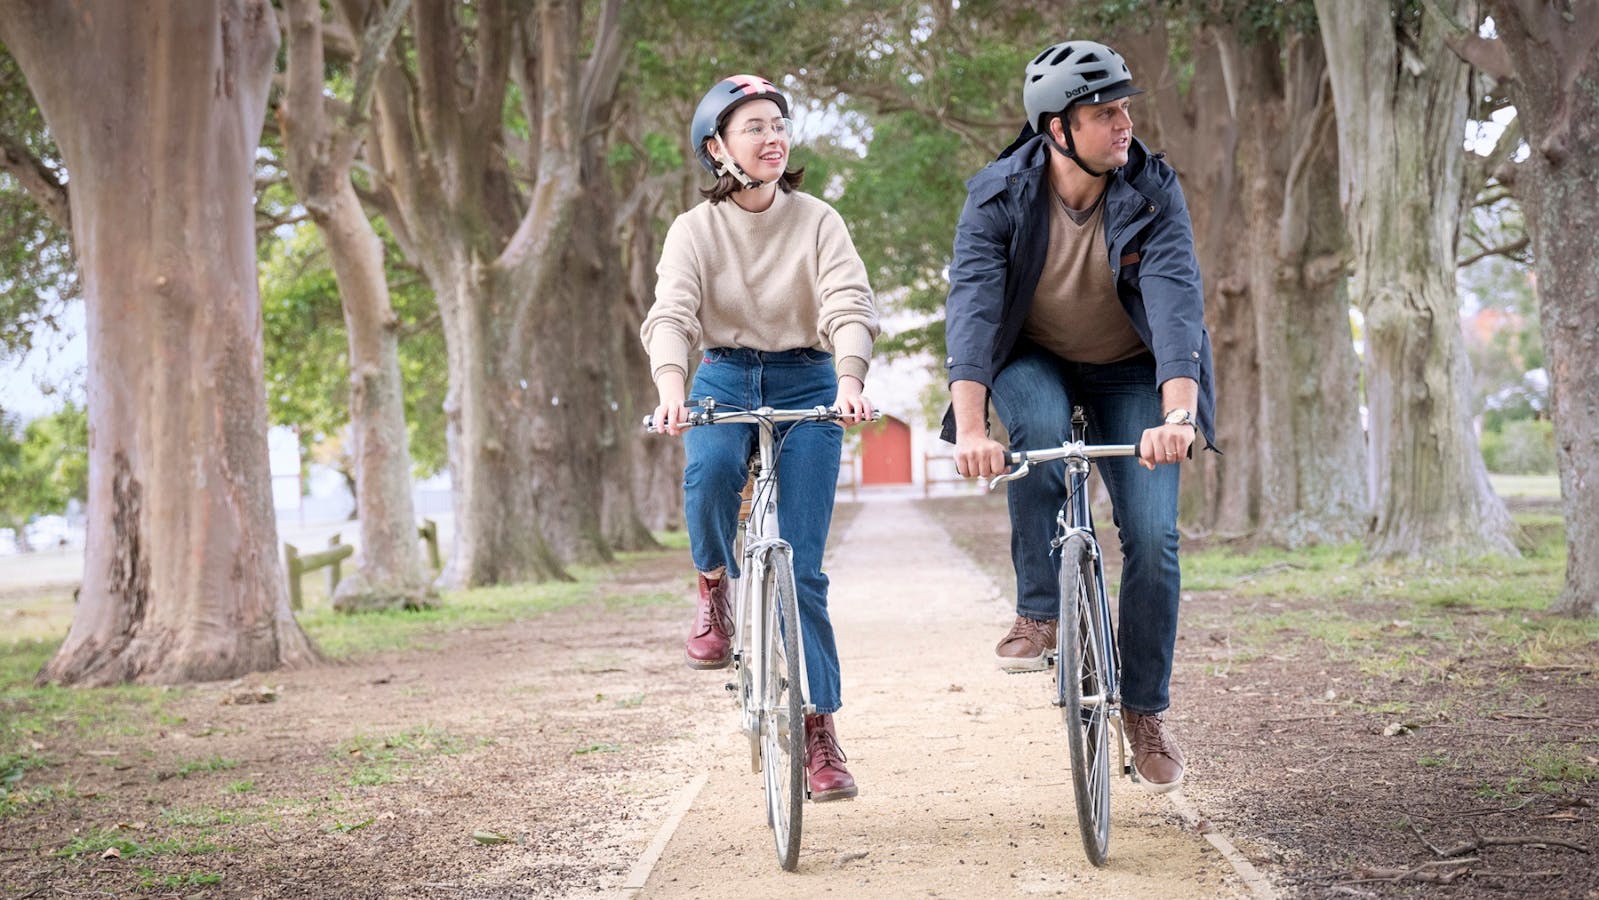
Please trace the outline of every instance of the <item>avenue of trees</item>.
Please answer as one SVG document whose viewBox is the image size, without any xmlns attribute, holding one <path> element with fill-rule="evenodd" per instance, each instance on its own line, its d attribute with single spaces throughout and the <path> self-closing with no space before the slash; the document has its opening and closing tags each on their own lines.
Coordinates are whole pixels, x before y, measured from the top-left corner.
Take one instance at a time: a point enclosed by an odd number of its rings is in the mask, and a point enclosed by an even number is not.
<svg viewBox="0 0 1599 900">
<path fill-rule="evenodd" d="M 739 70 L 779 77 L 795 99 L 808 185 L 845 215 L 881 299 L 914 322 L 884 339 L 885 352 L 941 354 L 943 275 L 965 179 L 1011 139 L 1021 124 L 1019 70 L 1040 45 L 1075 34 L 1120 47 L 1147 93 L 1135 106 L 1136 133 L 1178 167 L 1192 209 L 1216 354 L 1222 455 L 1203 454 L 1185 478 L 1184 523 L 1211 534 L 1287 545 L 1359 539 L 1374 556 L 1448 560 L 1516 552 L 1517 530 L 1487 480 L 1455 273 L 1461 261 L 1506 254 L 1531 264 L 1567 529 L 1568 573 L 1556 610 L 1599 615 L 1599 393 L 1582 389 L 1599 365 L 1599 256 L 1590 251 L 1599 181 L 1599 7 L 1570 0 L 1085 0 L 1069 5 L 971 0 L 960 3 L 502 0 L 179 0 L 137 13 L 119 1 L 0 0 L 0 354 L 16 355 L 81 300 L 88 331 L 86 576 L 72 632 L 41 678 L 66 683 L 193 681 L 317 659 L 288 609 L 269 492 L 264 433 L 269 419 L 299 426 L 304 440 L 337 437 L 359 507 L 362 554 L 335 601 L 344 610 L 439 603 L 414 542 L 411 477 L 447 468 L 455 488 L 455 541 L 437 588 L 565 578 L 569 567 L 652 545 L 651 530 L 678 522 L 678 448 L 635 427 L 655 399 L 635 331 L 652 295 L 655 257 L 671 217 L 699 200 L 685 126 L 704 87 Z M 1467 122 L 1513 105 L 1515 120 L 1487 157 L 1463 147 Z M 1478 234 L 1484 209 L 1515 225 L 1505 242 Z M 28 439 L 15 424 L 0 434 L 0 463 L 20 453 Z M 1350 308 L 1360 311 L 1362 353 L 1351 342 Z"/>
</svg>

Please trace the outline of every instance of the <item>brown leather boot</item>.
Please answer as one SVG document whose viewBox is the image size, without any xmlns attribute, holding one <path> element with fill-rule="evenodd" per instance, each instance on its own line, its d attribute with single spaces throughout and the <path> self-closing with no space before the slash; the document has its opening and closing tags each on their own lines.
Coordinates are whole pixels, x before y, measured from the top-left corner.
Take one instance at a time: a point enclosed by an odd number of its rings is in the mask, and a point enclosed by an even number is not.
<svg viewBox="0 0 1599 900">
<path fill-rule="evenodd" d="M 709 579 L 703 574 L 698 576 L 699 596 L 695 620 L 685 644 L 686 665 L 694 669 L 717 669 L 727 667 L 731 660 L 731 637 L 733 626 L 730 604 L 727 596 L 725 578 Z"/>
<path fill-rule="evenodd" d="M 838 743 L 831 714 L 807 715 L 805 720 L 807 753 L 806 768 L 812 802 L 822 802 L 855 798 L 858 792 L 854 778 L 843 766 L 847 758 Z"/>
</svg>

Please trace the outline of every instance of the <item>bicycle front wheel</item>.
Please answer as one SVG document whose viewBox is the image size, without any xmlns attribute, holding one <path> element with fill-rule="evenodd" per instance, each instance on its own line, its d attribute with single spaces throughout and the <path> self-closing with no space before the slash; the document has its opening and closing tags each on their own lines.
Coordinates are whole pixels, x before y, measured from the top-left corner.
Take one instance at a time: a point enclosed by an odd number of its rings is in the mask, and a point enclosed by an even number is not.
<svg viewBox="0 0 1599 900">
<path fill-rule="evenodd" d="M 1073 534 L 1062 547 L 1058 643 L 1056 659 L 1057 702 L 1062 710 L 1067 732 L 1078 821 L 1086 855 L 1094 866 L 1105 865 L 1109 840 L 1109 716 L 1110 704 L 1107 686 L 1107 648 L 1099 604 L 1102 589 L 1097 580 L 1092 552 L 1085 536 Z"/>
<path fill-rule="evenodd" d="M 770 552 L 763 581 L 760 614 L 766 615 L 765 684 L 761 714 L 762 766 L 768 814 L 781 867 L 791 872 L 797 868 L 806 777 L 804 764 L 805 738 L 797 597 L 791 560 L 785 547 Z"/>
</svg>

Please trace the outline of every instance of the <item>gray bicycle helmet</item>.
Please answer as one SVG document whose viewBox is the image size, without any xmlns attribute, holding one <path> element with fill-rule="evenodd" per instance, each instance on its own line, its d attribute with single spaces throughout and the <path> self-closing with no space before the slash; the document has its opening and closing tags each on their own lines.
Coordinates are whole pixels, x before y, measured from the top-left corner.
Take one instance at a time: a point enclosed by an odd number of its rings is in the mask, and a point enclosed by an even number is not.
<svg viewBox="0 0 1599 900">
<path fill-rule="evenodd" d="M 696 156 L 702 165 L 713 175 L 722 175 L 718 162 L 706 151 L 706 141 L 719 133 L 727 118 L 737 107 L 756 99 L 769 99 L 776 103 L 782 116 L 787 119 L 790 115 L 788 101 L 769 80 L 755 75 L 742 74 L 730 76 L 717 83 L 700 101 L 692 120 L 690 139 Z"/>
<path fill-rule="evenodd" d="M 1077 103 L 1099 104 L 1142 93 L 1141 89 L 1133 86 L 1131 73 L 1124 58 L 1110 47 L 1094 41 L 1076 40 L 1056 44 L 1043 51 L 1026 66 L 1022 97 L 1028 121 L 1037 133 L 1047 133 L 1047 120 L 1050 115 L 1062 113 Z"/>
</svg>

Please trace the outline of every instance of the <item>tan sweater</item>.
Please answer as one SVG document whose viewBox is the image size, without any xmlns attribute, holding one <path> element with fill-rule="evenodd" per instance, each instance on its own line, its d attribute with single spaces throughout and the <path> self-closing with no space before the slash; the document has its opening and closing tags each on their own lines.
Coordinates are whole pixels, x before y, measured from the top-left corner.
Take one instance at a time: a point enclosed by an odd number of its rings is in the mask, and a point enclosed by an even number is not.
<svg viewBox="0 0 1599 900">
<path fill-rule="evenodd" d="M 880 325 L 866 272 L 840 215 L 826 202 L 801 192 L 779 192 L 771 207 L 760 213 L 748 213 L 730 199 L 716 204 L 705 201 L 677 217 L 666 235 L 659 265 L 655 300 L 639 332 L 649 355 L 652 376 L 658 380 L 664 370 L 686 372 L 690 351 L 717 346 L 773 351 L 813 348 L 834 354 L 837 374 L 865 378 Z"/>
</svg>

